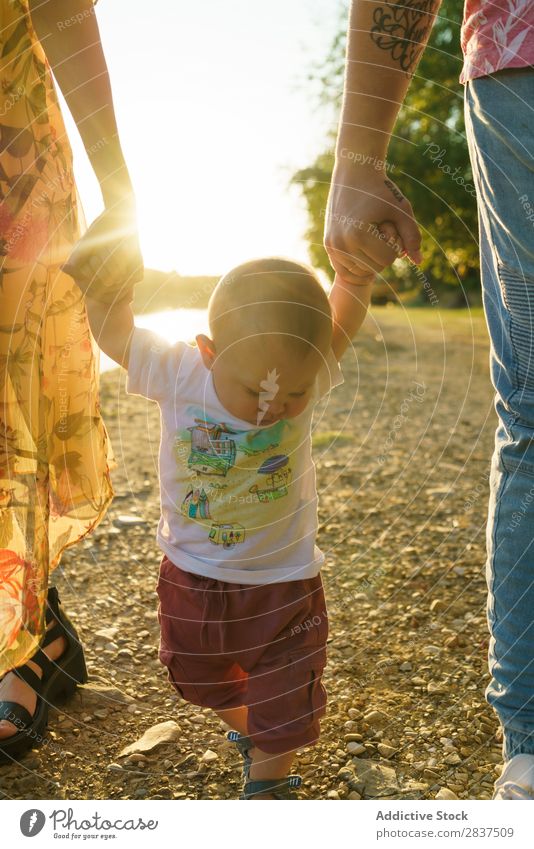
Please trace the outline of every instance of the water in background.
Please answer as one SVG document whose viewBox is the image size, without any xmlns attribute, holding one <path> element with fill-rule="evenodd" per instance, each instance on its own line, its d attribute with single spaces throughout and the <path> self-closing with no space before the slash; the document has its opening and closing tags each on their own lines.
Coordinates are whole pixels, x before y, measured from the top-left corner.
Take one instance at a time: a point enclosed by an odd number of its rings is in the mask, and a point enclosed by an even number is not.
<svg viewBox="0 0 534 849">
<path fill-rule="evenodd" d="M 160 336 L 173 343 L 179 340 L 192 341 L 199 332 L 209 335 L 206 309 L 181 309 L 177 310 L 166 311 L 135 316 L 135 322 L 136 326 L 150 329 L 154 331 Z M 119 367 L 114 361 L 101 352 L 100 357 L 100 373 Z"/>
</svg>

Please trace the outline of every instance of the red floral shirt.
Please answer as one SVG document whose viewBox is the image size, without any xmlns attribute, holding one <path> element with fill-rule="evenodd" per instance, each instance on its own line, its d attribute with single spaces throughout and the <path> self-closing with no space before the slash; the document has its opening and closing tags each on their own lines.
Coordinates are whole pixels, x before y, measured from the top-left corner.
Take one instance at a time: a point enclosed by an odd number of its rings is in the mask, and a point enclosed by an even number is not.
<svg viewBox="0 0 534 849">
<path fill-rule="evenodd" d="M 462 83 L 474 78 L 487 75 L 505 68 L 516 68 L 534 65 L 534 0 L 497 0 L 493 3 L 488 0 L 466 0 L 461 36 L 461 42 L 464 55 L 464 63 L 460 79 Z"/>
</svg>

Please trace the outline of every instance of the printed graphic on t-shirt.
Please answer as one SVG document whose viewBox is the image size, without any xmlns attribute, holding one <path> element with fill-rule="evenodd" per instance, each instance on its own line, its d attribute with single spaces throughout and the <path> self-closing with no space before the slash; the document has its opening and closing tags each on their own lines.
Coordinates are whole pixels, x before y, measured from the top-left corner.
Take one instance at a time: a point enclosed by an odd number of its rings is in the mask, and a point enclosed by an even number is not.
<svg viewBox="0 0 534 849">
<path fill-rule="evenodd" d="M 177 432 L 174 445 L 178 469 L 178 483 L 185 481 L 180 508 L 181 516 L 206 526 L 207 538 L 212 543 L 228 549 L 244 541 L 247 534 L 264 528 L 270 517 L 259 514 L 266 509 L 258 505 L 269 505 L 288 495 L 291 482 L 291 471 L 288 454 L 276 453 L 285 431 L 291 430 L 288 420 L 280 420 L 270 427 L 257 430 L 240 430 L 209 418 L 202 409 L 190 405 L 185 413 L 194 424 Z M 246 527 L 243 523 L 245 515 L 252 519 Z"/>
</svg>

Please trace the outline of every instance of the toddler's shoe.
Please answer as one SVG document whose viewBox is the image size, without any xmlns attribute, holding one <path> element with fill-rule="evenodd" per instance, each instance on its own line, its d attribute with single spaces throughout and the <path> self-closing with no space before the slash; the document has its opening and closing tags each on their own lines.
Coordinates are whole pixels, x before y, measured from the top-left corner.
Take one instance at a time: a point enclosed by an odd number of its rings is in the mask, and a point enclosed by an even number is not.
<svg viewBox="0 0 534 849">
<path fill-rule="evenodd" d="M 249 776 L 250 768 L 252 761 L 249 755 L 249 751 L 255 746 L 252 741 L 248 736 L 244 736 L 235 730 L 231 730 L 226 735 L 228 740 L 235 743 L 238 750 L 242 756 L 243 760 L 243 777 L 246 782 Z"/>
<path fill-rule="evenodd" d="M 262 800 L 266 799 L 279 800 L 295 800 L 299 798 L 293 791 L 302 785 L 302 779 L 300 775 L 290 775 L 285 778 L 280 779 L 260 780 L 246 780 L 240 800 Z"/>
<path fill-rule="evenodd" d="M 505 764 L 501 775 L 494 785 L 495 792 L 493 798 L 497 800 L 534 800 L 534 755 L 526 754 L 522 753 L 514 756 Z"/>
</svg>

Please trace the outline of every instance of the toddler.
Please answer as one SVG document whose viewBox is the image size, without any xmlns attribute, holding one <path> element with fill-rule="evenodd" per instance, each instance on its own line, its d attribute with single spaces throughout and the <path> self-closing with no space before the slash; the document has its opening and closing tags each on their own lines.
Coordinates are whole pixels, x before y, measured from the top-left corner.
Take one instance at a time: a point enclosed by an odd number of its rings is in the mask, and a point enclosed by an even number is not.
<svg viewBox="0 0 534 849">
<path fill-rule="evenodd" d="M 355 287 L 336 278 L 328 297 L 312 269 L 284 258 L 250 260 L 221 278 L 209 300 L 209 336 L 198 334 L 195 346 L 181 341 L 171 346 L 150 331 L 135 327 L 130 303 L 124 300 L 110 307 L 86 297 L 91 328 L 101 348 L 128 370 L 127 391 L 158 402 L 162 427 L 159 463 L 162 511 L 156 538 L 163 553 L 157 587 L 161 633 L 159 659 L 168 669 L 169 680 L 186 701 L 211 709 L 236 732 L 230 735 L 244 758 L 244 799 L 292 798 L 301 777 L 288 775 L 296 749 L 317 743 L 327 695 L 321 680 L 326 660 L 328 621 L 320 569 L 325 556 L 317 546 L 317 493 L 311 449 L 311 422 L 315 403 L 344 380 L 338 362 L 364 317 L 371 283 Z"/>
</svg>

